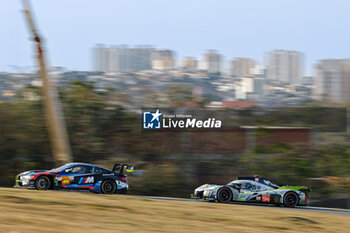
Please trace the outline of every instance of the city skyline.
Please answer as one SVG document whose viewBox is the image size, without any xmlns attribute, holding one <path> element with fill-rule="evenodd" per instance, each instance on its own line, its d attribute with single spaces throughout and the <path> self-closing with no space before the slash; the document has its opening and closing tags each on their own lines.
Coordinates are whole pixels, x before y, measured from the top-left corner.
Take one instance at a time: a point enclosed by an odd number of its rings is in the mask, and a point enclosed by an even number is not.
<svg viewBox="0 0 350 233">
<path fill-rule="evenodd" d="M 225 64 L 237 57 L 245 57 L 254 59 L 259 64 L 263 64 L 265 53 L 275 49 L 296 50 L 305 54 L 305 75 L 314 74 L 314 66 L 320 60 L 329 58 L 342 59 L 350 57 L 350 49 L 347 45 L 350 35 L 343 25 L 350 24 L 350 18 L 347 13 L 350 6 L 350 2 L 346 1 L 278 1 L 274 0 L 262 1 L 186 1 L 182 0 L 170 3 L 154 0 L 145 2 L 141 1 L 110 1 L 106 0 L 97 2 L 77 0 L 73 2 L 65 0 L 55 2 L 38 0 L 33 2 L 35 17 L 38 22 L 40 31 L 46 39 L 50 66 L 61 66 L 73 70 L 91 70 L 91 50 L 95 43 L 116 44 L 150 44 L 157 47 L 176 51 L 178 61 L 188 56 L 194 57 L 198 59 L 209 49 L 214 49 L 224 56 Z M 0 61 L 0 71 L 11 71 L 11 64 L 22 67 L 35 65 L 28 31 L 25 25 L 19 1 L 6 0 L 1 3 L 0 12 L 1 30 L 5 36 L 0 38 L 0 50 L 2 54 Z"/>
</svg>

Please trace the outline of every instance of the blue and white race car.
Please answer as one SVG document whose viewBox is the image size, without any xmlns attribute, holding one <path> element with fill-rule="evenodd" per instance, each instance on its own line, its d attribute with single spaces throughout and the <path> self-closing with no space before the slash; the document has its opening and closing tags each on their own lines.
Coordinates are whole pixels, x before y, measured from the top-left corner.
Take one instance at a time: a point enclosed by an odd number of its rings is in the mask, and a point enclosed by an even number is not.
<svg viewBox="0 0 350 233">
<path fill-rule="evenodd" d="M 298 205 L 306 205 L 308 194 L 311 190 L 309 187 L 303 186 L 280 186 L 273 183 L 267 179 L 255 176 L 257 177 L 237 177 L 239 178 L 225 185 L 211 184 L 205 184 L 195 189 L 194 193 L 191 197 L 224 203 L 236 201 L 274 204 L 278 206 L 283 205 L 287 207 L 294 207 Z"/>
<path fill-rule="evenodd" d="M 51 189 L 56 190 L 88 190 L 97 193 L 109 194 L 118 193 L 126 194 L 128 189 L 127 178 L 125 171 L 132 172 L 135 168 L 124 164 L 115 164 L 112 170 L 109 170 L 99 166 L 82 163 L 68 163 L 52 170 L 42 171 L 37 170 L 22 172 L 16 176 L 16 182 L 14 187 L 19 187 L 36 189 L 41 190 L 47 190 Z"/>
</svg>

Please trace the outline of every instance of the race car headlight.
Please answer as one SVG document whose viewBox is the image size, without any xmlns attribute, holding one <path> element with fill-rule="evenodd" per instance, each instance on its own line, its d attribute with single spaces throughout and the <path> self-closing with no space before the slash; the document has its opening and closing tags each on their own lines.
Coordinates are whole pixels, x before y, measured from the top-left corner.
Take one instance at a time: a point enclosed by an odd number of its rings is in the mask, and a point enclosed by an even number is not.
<svg viewBox="0 0 350 233">
<path fill-rule="evenodd" d="M 26 176 L 21 176 L 22 180 L 23 179 L 29 180 L 33 178 L 35 176 L 24 175 Z"/>
</svg>

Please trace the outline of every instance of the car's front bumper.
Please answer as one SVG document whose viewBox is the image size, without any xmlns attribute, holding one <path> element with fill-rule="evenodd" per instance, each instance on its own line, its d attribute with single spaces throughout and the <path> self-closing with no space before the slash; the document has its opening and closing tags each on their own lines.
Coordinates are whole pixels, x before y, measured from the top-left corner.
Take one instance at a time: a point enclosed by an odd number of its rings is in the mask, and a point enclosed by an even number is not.
<svg viewBox="0 0 350 233">
<path fill-rule="evenodd" d="M 15 180 L 15 184 L 14 187 L 17 188 L 25 188 L 34 189 L 35 187 L 35 180 L 31 179 L 24 179 L 23 176 L 19 175 L 17 175 Z"/>
<path fill-rule="evenodd" d="M 191 194 L 191 198 L 201 199 L 205 200 L 209 200 L 210 201 L 215 200 L 215 190 L 211 189 L 196 189 L 192 195 Z"/>
</svg>

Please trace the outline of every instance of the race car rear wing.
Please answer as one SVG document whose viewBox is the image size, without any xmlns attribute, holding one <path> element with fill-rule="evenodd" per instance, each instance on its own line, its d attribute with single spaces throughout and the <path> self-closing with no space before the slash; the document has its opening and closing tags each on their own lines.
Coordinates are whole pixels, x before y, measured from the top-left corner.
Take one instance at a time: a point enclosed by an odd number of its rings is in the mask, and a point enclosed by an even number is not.
<svg viewBox="0 0 350 233">
<path fill-rule="evenodd" d="M 134 166 L 130 166 L 126 164 L 118 164 L 118 163 L 114 165 L 112 171 L 115 172 L 113 173 L 124 174 L 125 170 L 127 172 L 132 172 L 136 169 L 135 168 Z"/>
</svg>

